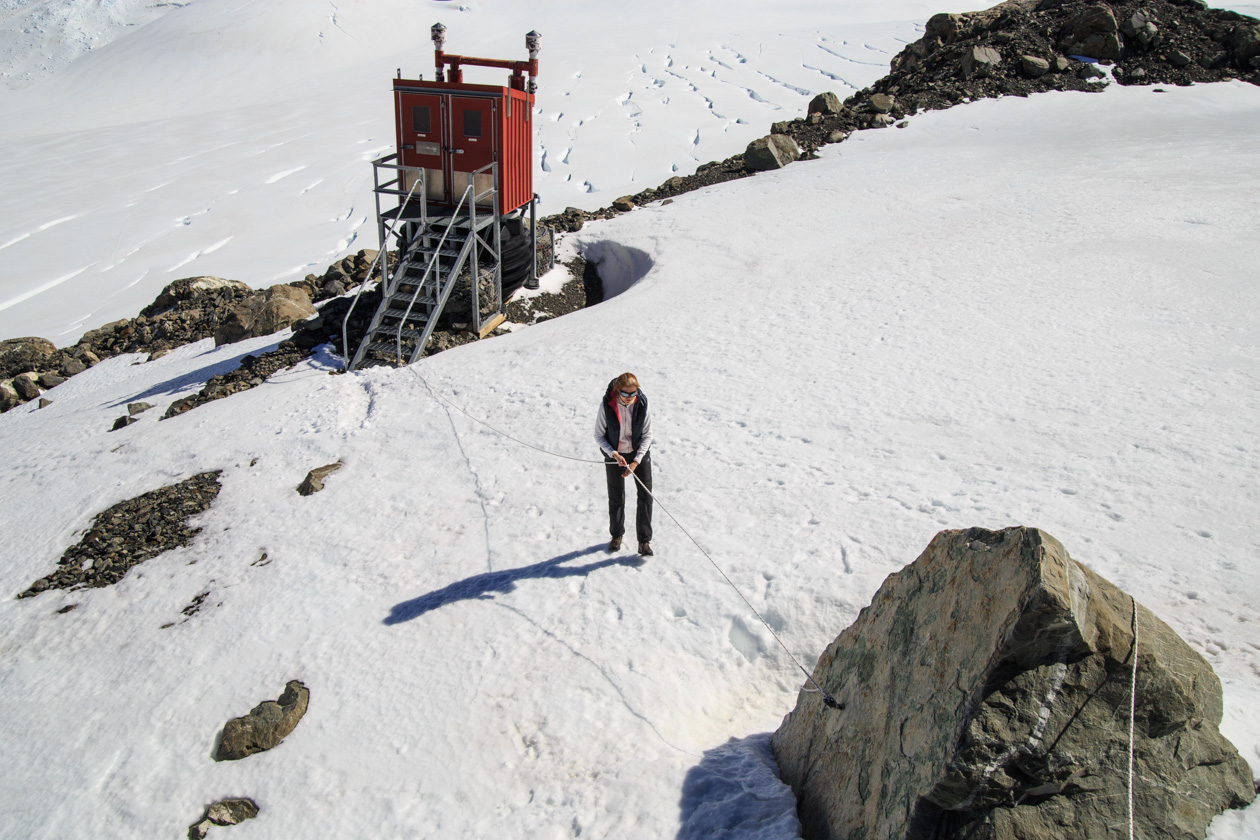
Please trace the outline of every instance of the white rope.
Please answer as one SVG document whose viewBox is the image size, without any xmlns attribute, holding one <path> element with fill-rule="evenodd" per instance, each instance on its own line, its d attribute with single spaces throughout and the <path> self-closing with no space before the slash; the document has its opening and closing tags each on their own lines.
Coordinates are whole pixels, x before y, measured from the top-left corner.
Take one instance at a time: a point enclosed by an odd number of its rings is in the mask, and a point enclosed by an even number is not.
<svg viewBox="0 0 1260 840">
<path fill-rule="evenodd" d="M 1139 631 L 1137 607 L 1135 599 L 1130 598 L 1133 602 L 1133 625 L 1132 674 L 1131 681 L 1128 750 L 1128 796 L 1129 840 L 1134 840 L 1135 834 L 1134 805 L 1134 740 L 1136 697 Z"/>
<path fill-rule="evenodd" d="M 695 545 L 764 626 L 788 656 L 798 667 L 814 687 L 813 691 L 821 694 L 825 704 L 837 710 L 845 708 L 834 697 L 823 689 L 791 652 L 773 629 L 699 543 L 672 514 L 659 501 L 644 484 L 636 473 L 630 473 L 647 494 Z M 514 437 L 472 415 L 459 406 L 447 399 L 424 378 L 414 364 L 407 368 L 413 371 L 431 393 L 475 422 L 508 439 L 534 450 L 554 457 L 592 464 L 607 464 L 613 463 L 605 460 L 585 459 L 553 452 Z"/>
</svg>

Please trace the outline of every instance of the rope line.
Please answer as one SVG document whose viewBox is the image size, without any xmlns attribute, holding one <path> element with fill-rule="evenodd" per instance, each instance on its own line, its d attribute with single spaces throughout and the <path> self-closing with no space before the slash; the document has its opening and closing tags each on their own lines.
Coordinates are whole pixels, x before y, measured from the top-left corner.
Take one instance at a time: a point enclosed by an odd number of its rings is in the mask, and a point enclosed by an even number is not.
<svg viewBox="0 0 1260 840">
<path fill-rule="evenodd" d="M 1128 798 L 1129 840 L 1134 840 L 1135 834 L 1134 805 L 1134 738 L 1135 720 L 1139 630 L 1137 606 L 1135 599 L 1131 598 L 1133 605 L 1133 637 L 1132 669 L 1130 700 L 1128 759 Z"/>
<path fill-rule="evenodd" d="M 663 506 L 635 472 L 630 474 L 644 491 L 691 541 L 736 593 L 749 609 L 758 619 L 814 688 L 802 690 L 812 693 L 820 693 L 826 706 L 840 711 L 845 707 L 818 684 L 772 628 L 710 555 L 669 510 Z M 534 450 L 550 456 L 590 464 L 603 464 L 614 463 L 602 459 L 596 460 L 555 453 L 513 436 L 476 417 L 445 397 L 427 381 L 414 364 L 409 367 L 432 394 L 470 419 L 501 436 Z"/>
</svg>

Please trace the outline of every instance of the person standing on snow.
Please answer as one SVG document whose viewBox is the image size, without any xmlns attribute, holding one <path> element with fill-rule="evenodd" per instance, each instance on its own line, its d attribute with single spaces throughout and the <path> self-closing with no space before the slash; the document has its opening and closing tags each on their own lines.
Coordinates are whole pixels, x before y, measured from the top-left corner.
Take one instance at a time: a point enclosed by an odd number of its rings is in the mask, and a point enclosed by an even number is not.
<svg viewBox="0 0 1260 840">
<path fill-rule="evenodd" d="M 634 374 L 627 372 L 610 382 L 600 405 L 596 420 L 595 439 L 604 455 L 609 499 L 610 540 L 608 551 L 619 551 L 625 530 L 625 495 L 624 478 L 636 476 L 636 532 L 641 556 L 652 556 L 650 542 L 652 535 L 651 518 L 652 514 L 650 446 L 652 442 L 651 419 L 647 401 Z"/>
</svg>

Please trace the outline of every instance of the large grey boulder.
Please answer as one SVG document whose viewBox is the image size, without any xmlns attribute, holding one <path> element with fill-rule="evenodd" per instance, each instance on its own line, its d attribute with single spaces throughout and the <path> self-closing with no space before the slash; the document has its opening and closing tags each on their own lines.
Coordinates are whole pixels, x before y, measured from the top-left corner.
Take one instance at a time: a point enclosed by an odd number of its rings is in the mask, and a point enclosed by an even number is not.
<svg viewBox="0 0 1260 840">
<path fill-rule="evenodd" d="M 286 285 L 276 285 L 264 291 L 254 293 L 230 310 L 214 334 L 216 347 L 248 338 L 268 335 L 287 328 L 316 314 L 310 296 L 304 289 Z"/>
<path fill-rule="evenodd" d="M 241 759 L 255 753 L 268 750 L 276 746 L 293 731 L 307 710 L 309 699 L 309 690 L 299 681 L 294 680 L 288 683 L 285 690 L 277 701 L 266 701 L 258 705 L 246 716 L 232 719 L 225 724 L 219 745 L 214 756 L 216 761 Z"/>
<path fill-rule="evenodd" d="M 1119 60 L 1121 52 L 1118 23 L 1111 9 L 1104 5 L 1087 5 L 1070 17 L 1065 23 L 1059 42 L 1059 49 L 1069 55 L 1075 55 L 1107 61 Z"/>
<path fill-rule="evenodd" d="M 9 379 L 23 372 L 42 370 L 47 361 L 58 352 L 53 342 L 37 337 L 25 337 L 0 341 L 0 379 Z"/>
<path fill-rule="evenodd" d="M 1132 747 L 1136 837 L 1201 840 L 1211 819 L 1223 809 L 1242 807 L 1255 797 L 1248 765 L 1218 730 L 1222 714 L 1221 686 L 1209 665 L 1165 624 L 1119 589 L 1073 559 L 1051 535 L 1020 526 L 995 533 L 978 528 L 940 532 L 913 564 L 886 579 L 869 607 L 824 651 L 813 677 L 843 708 L 829 708 L 819 694 L 804 692 L 771 741 L 783 780 L 795 790 L 804 838 L 1089 840 L 1128 835 L 1130 698 L 1137 697 Z M 1136 628 L 1136 693 L 1131 692 Z"/>
<path fill-rule="evenodd" d="M 792 137 L 782 134 L 772 134 L 754 141 L 747 146 L 744 157 L 746 169 L 750 171 L 767 171 L 781 168 L 798 159 L 800 155 L 799 147 Z"/>
</svg>

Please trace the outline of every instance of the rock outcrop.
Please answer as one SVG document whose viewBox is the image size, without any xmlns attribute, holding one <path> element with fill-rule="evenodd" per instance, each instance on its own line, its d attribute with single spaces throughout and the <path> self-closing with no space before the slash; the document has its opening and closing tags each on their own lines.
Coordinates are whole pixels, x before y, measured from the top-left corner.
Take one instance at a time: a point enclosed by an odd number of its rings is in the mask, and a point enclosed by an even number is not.
<svg viewBox="0 0 1260 840">
<path fill-rule="evenodd" d="M 1133 751 L 1136 836 L 1201 840 L 1211 819 L 1223 809 L 1241 807 L 1255 798 L 1249 767 L 1218 730 L 1222 714 L 1221 685 L 1209 665 L 1163 622 L 1109 582 L 1072 559 L 1060 544 L 1042 531 L 1020 527 L 997 532 L 976 529 L 940 532 L 914 563 L 888 578 L 855 622 L 826 649 L 813 676 L 844 708 L 832 709 L 815 693 L 803 693 L 771 741 L 784 779 L 796 793 L 805 838 L 909 838 L 1081 840 L 1127 835 L 1130 745 Z M 1132 746 L 1129 738 L 1130 699 L 1136 697 Z M 1136 692 L 1130 692 L 1136 659 Z"/>
<path fill-rule="evenodd" d="M 208 509 L 220 490 L 219 470 L 195 475 L 183 481 L 116 504 L 98 514 L 80 542 L 65 551 L 55 572 L 35 582 L 18 597 L 31 597 L 51 588 L 102 587 L 118 582 L 131 568 L 168 550 L 187 544 L 201 531 L 186 524 L 189 518 Z M 134 418 L 119 418 L 134 422 Z"/>
<path fill-rule="evenodd" d="M 242 759 L 252 754 L 274 748 L 294 730 L 307 710 L 309 699 L 309 690 L 300 681 L 294 680 L 289 682 L 281 696 L 275 701 L 265 701 L 256 706 L 248 715 L 228 721 L 224 728 L 214 759 L 218 761 Z"/>
</svg>

